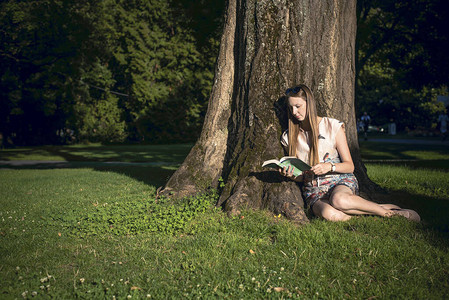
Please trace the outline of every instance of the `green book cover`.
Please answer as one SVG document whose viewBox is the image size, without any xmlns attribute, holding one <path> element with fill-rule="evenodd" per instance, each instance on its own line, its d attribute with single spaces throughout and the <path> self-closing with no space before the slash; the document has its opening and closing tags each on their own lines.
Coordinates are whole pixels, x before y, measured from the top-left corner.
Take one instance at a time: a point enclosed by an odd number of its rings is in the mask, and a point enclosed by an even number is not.
<svg viewBox="0 0 449 300">
<path fill-rule="evenodd" d="M 275 159 L 265 161 L 262 165 L 262 167 L 270 168 L 278 170 L 278 169 L 282 169 L 284 167 L 288 168 L 289 166 L 293 167 L 293 172 L 294 176 L 298 176 L 300 175 L 305 171 L 311 169 L 311 166 L 310 166 L 306 163 L 300 159 L 296 157 L 284 157 L 279 160 Z"/>
</svg>

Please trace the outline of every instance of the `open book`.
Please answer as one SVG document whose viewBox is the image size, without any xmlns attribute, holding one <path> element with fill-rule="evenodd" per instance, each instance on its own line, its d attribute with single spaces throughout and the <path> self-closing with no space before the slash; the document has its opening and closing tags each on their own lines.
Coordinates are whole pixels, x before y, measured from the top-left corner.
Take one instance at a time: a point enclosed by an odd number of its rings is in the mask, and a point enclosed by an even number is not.
<svg viewBox="0 0 449 300">
<path fill-rule="evenodd" d="M 310 166 L 306 163 L 300 159 L 296 157 L 291 156 L 289 157 L 284 157 L 279 160 L 275 159 L 265 161 L 262 165 L 262 167 L 272 168 L 278 170 L 278 169 L 282 169 L 284 167 L 288 168 L 289 166 L 293 167 L 293 172 L 294 176 L 298 176 L 302 174 L 302 172 L 311 169 L 311 166 Z"/>
</svg>

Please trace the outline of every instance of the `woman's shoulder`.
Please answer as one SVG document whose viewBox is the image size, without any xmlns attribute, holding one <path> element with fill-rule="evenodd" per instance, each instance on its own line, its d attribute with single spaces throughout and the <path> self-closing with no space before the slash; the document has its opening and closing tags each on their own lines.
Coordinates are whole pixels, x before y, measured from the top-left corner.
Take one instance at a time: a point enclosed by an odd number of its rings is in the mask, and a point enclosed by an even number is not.
<svg viewBox="0 0 449 300">
<path fill-rule="evenodd" d="M 341 126 L 345 123 L 341 121 L 334 118 L 327 117 L 323 117 L 322 120 L 323 123 L 327 125 L 331 125 L 332 127 L 337 126 Z"/>
<path fill-rule="evenodd" d="M 320 130 L 320 134 L 321 132 L 321 131 L 327 135 L 332 136 L 330 137 L 335 137 L 340 129 L 341 128 L 345 129 L 344 122 L 341 121 L 334 118 L 324 117 L 323 116 L 322 125 L 323 126 Z"/>
<path fill-rule="evenodd" d="M 327 120 L 329 122 L 343 122 L 339 120 L 334 118 L 328 117 L 323 117 L 323 119 Z"/>
</svg>

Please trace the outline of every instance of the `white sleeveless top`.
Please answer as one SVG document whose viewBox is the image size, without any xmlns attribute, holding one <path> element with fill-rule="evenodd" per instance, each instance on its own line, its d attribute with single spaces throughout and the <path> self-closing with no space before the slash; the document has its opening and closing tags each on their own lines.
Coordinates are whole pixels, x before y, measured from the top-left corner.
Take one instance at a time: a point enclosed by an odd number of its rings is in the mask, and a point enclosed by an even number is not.
<svg viewBox="0 0 449 300">
<path fill-rule="evenodd" d="M 344 127 L 344 123 L 333 118 L 323 117 L 319 123 L 318 150 L 319 161 L 322 162 L 331 160 L 335 163 L 341 162 L 341 160 L 336 147 L 336 136 L 340 128 Z M 300 129 L 298 136 L 298 144 L 296 154 L 296 156 L 307 163 L 309 163 L 309 154 L 310 150 L 309 141 L 309 136 L 310 132 Z M 281 143 L 288 151 L 288 129 L 281 135 Z"/>
</svg>

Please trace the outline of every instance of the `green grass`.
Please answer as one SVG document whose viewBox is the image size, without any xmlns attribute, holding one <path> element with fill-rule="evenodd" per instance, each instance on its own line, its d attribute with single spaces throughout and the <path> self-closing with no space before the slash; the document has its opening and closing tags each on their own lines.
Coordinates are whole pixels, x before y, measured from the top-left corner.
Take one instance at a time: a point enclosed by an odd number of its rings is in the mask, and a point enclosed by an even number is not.
<svg viewBox="0 0 449 300">
<path fill-rule="evenodd" d="M 363 159 L 371 160 L 376 159 L 380 160 L 385 159 L 401 159 L 408 160 L 412 159 L 431 160 L 449 160 L 449 152 L 444 145 L 432 145 L 413 144 L 379 143 L 367 141 L 360 144 L 360 150 L 361 150 Z"/>
<path fill-rule="evenodd" d="M 449 231 L 449 216 L 447 212 L 449 211 L 449 149 L 443 145 L 433 145 L 378 143 L 368 141 L 361 143 L 360 147 L 363 158 L 366 162 L 369 177 L 376 183 L 383 188 L 389 191 L 385 201 L 391 199 L 396 203 L 402 206 L 410 207 L 417 210 L 424 219 L 425 223 L 447 232 Z"/>
<path fill-rule="evenodd" d="M 108 161 L 137 162 L 149 162 L 153 161 L 169 163 L 181 163 L 193 145 L 189 144 L 157 145 L 109 145 L 93 144 L 87 145 L 79 144 L 81 145 L 62 146 L 26 147 L 7 149 L 0 151 L 0 160 L 44 160 L 67 161 L 97 161 L 101 162 Z"/>
<path fill-rule="evenodd" d="M 184 200 L 181 214 L 166 200 L 155 200 L 155 190 L 174 170 L 145 166 L 103 166 L 34 169 L 30 168 L 0 169 L 0 268 L 1 274 L 0 299 L 29 298 L 44 298 L 71 299 L 76 298 L 101 299 L 148 298 L 162 299 L 171 298 L 233 299 L 328 298 L 369 298 L 440 299 L 449 297 L 449 239 L 448 220 L 449 196 L 448 168 L 426 167 L 422 162 L 448 159 L 449 150 L 409 145 L 405 150 L 399 145 L 374 143 L 367 148 L 377 150 L 368 154 L 362 146 L 362 154 L 372 160 L 381 160 L 388 156 L 399 157 L 406 151 L 412 151 L 415 161 L 366 164 L 370 177 L 389 192 L 382 199 L 417 209 L 424 220 L 418 225 L 399 217 L 384 219 L 376 217 L 358 217 L 344 223 L 334 223 L 314 219 L 306 226 L 297 226 L 263 211 L 257 212 L 245 211 L 241 217 L 230 218 L 214 207 L 204 208 L 215 196 Z M 135 155 L 134 161 L 146 161 L 135 153 L 144 153 L 148 156 L 170 156 L 169 148 L 145 146 L 145 151 L 133 146 L 122 148 Z M 72 146 L 66 151 L 85 159 L 100 154 L 100 160 L 109 160 L 107 147 L 99 147 L 100 151 L 83 146 L 82 155 Z M 173 150 L 181 156 L 174 163 L 179 164 L 190 148 L 173 146 Z M 110 151 L 120 153 L 114 145 Z M 150 221 L 142 222 L 146 215 Z"/>
<path fill-rule="evenodd" d="M 368 135 L 368 141 L 371 139 L 384 139 L 399 140 L 411 140 L 409 139 L 418 140 L 437 141 L 441 141 L 442 137 L 439 132 L 434 132 L 425 136 L 423 135 L 417 135 L 409 134 L 405 132 L 400 132 L 395 135 L 389 135 L 388 133 L 384 132 L 383 133 L 377 132 L 369 132 Z M 358 132 L 358 140 L 364 142 L 364 134 L 360 132 L 359 134 Z"/>
<path fill-rule="evenodd" d="M 441 145 L 430 145 L 408 144 L 382 143 L 377 143 L 368 141 L 360 143 L 360 148 L 363 160 L 368 163 L 378 163 L 382 165 L 395 166 L 404 166 L 408 169 L 419 169 L 440 170 L 444 172 L 449 172 L 449 150 L 447 146 Z"/>
</svg>

